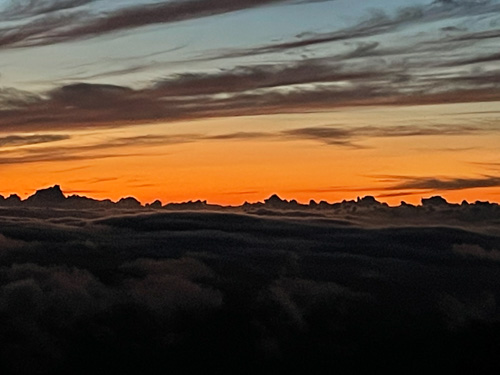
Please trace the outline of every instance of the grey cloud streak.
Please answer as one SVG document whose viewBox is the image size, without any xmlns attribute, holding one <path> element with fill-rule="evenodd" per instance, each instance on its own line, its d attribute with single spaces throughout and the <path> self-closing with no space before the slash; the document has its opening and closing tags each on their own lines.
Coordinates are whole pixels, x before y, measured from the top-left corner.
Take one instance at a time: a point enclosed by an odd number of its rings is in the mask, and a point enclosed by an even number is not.
<svg viewBox="0 0 500 375">
<path fill-rule="evenodd" d="M 46 2 L 42 6 L 34 7 L 30 6 L 31 2 L 25 7 L 14 7 L 11 12 L 19 15 L 48 14 L 43 17 L 16 27 L 0 30 L 5 35 L 0 40 L 0 48 L 46 45 L 85 38 L 93 37 L 123 30 L 127 30 L 150 25 L 165 24 L 227 13 L 269 5 L 285 3 L 293 4 L 313 2 L 318 0 L 215 0 L 208 1 L 202 0 L 192 0 L 184 1 L 180 0 L 152 3 L 115 9 L 106 13 L 99 13 L 95 14 L 89 11 L 78 11 L 71 13 L 60 14 L 54 11 L 77 7 L 90 2 L 84 0 Z M 8 9 L 3 18 L 8 18 Z"/>
<path fill-rule="evenodd" d="M 316 0 L 260 0 L 256 1 L 242 0 L 235 1 L 225 0 L 216 0 L 208 2 L 203 0 L 176 1 L 152 3 L 115 9 L 106 13 L 91 13 L 90 11 L 56 12 L 60 10 L 79 8 L 83 5 L 94 2 L 91 0 L 62 0 L 39 3 L 35 6 L 32 1 L 27 4 L 7 9 L 3 18 L 8 18 L 8 12 L 21 15 L 44 14 L 46 15 L 16 27 L 3 29 L 4 38 L 0 38 L 0 48 L 44 45 L 57 43 L 102 35 L 112 32 L 131 29 L 149 25 L 169 23 L 221 14 L 268 5 L 308 3 Z M 500 5 L 490 1 L 475 2 L 469 1 L 460 2 L 436 2 L 430 5 L 401 8 L 393 18 L 380 11 L 374 11 L 371 17 L 351 27 L 335 31 L 322 33 L 305 33 L 296 40 L 228 52 L 227 57 L 234 57 L 276 52 L 326 43 L 351 40 L 396 31 L 401 27 L 408 26 L 416 22 L 430 22 L 442 19 L 457 18 L 465 15 L 469 16 L 491 14 L 500 11 Z M 477 33 L 476 37 L 492 38 L 491 31 L 484 34 Z"/>
<path fill-rule="evenodd" d="M 374 11 L 371 17 L 351 27 L 334 31 L 319 33 L 311 32 L 298 35 L 296 40 L 292 40 L 249 48 L 229 50 L 213 56 L 213 58 L 231 58 L 288 51 L 328 43 L 355 40 L 365 37 L 370 37 L 396 31 L 403 27 L 409 26 L 418 22 L 423 23 L 456 18 L 465 16 L 494 15 L 500 12 L 500 4 L 489 1 L 476 2 L 470 1 L 463 1 L 459 2 L 438 2 L 425 6 L 418 6 L 402 8 L 393 18 L 379 10 Z M 462 35 L 446 38 L 448 42 L 452 42 L 490 39 L 499 37 L 498 31 L 482 31 L 473 33 L 466 32 Z M 362 44 L 359 52 L 368 53 L 376 48 L 378 44 L 374 42 Z M 357 57 L 355 52 L 352 57 Z"/>
<path fill-rule="evenodd" d="M 327 61 L 320 60 L 309 64 L 303 63 L 283 64 L 278 66 L 262 65 L 213 73 L 180 75 L 158 81 L 150 87 L 134 90 L 123 86 L 81 83 L 62 86 L 46 93 L 43 99 L 39 98 L 30 102 L 19 101 L 16 106 L 8 106 L 1 112 L 0 127 L 4 129 L 20 127 L 55 126 L 77 125 L 84 126 L 108 126 L 117 122 L 132 123 L 151 121 L 267 113 L 292 110 L 299 105 L 310 105 L 317 102 L 319 106 L 340 105 L 353 102 L 356 98 L 367 99 L 377 91 L 373 88 L 367 88 L 361 92 L 362 81 L 377 80 L 391 80 L 391 71 L 352 70 L 340 65 L 331 64 Z M 339 87 L 329 88 L 315 86 L 321 83 L 335 83 L 345 81 L 352 81 L 357 86 L 344 89 Z M 273 89 L 288 86 L 292 87 L 284 93 Z M 214 95 L 221 93 L 230 93 L 225 99 Z M 293 86 L 308 84 L 308 88 L 293 88 Z"/>
<path fill-rule="evenodd" d="M 373 126 L 356 127 L 348 126 L 314 126 L 274 132 L 251 132 L 243 131 L 210 135 L 198 133 L 186 133 L 166 135 L 151 134 L 135 137 L 125 137 L 111 138 L 100 143 L 79 146 L 71 145 L 50 145 L 40 148 L 29 148 L 0 151 L 0 164 L 6 165 L 13 164 L 78 160 L 91 160 L 118 157 L 123 155 L 119 150 L 126 147 L 142 147 L 175 145 L 196 142 L 254 140 L 263 140 L 281 142 L 300 140 L 308 140 L 331 146 L 346 147 L 354 149 L 363 149 L 367 148 L 360 142 L 373 138 L 408 137 L 441 136 L 458 136 L 486 134 L 499 131 L 494 125 L 486 124 L 473 126 L 437 124 L 439 125 Z M 9 143 L 13 146 L 25 145 L 62 140 L 70 138 L 63 135 L 46 136 L 4 137 L 5 145 Z M 136 156 L 147 155 L 147 152 L 131 154 L 127 152 L 127 156 Z M 463 151 L 461 148 L 444 151 Z"/>
<path fill-rule="evenodd" d="M 453 60 L 448 63 L 444 63 L 440 65 L 442 66 L 461 66 L 466 65 L 483 63 L 500 61 L 500 53 L 494 53 L 492 54 L 482 55 L 468 58 Z"/>
<path fill-rule="evenodd" d="M 30 93 L 8 88 L 0 90 L 0 131 L 54 129 L 80 127 L 109 127 L 133 124 L 216 117 L 275 114 L 280 113 L 308 112 L 349 106 L 408 105 L 493 101 L 500 100 L 499 70 L 487 69 L 466 69 L 468 65 L 496 61 L 498 55 L 476 56 L 474 52 L 462 50 L 462 42 L 452 42 L 442 35 L 432 43 L 414 41 L 407 45 L 387 47 L 377 41 L 356 41 L 357 35 L 396 31 L 413 23 L 466 15 L 489 15 L 500 8 L 500 4 L 489 2 L 441 2 L 423 7 L 403 9 L 394 18 L 377 13 L 368 20 L 330 35 L 353 46 L 351 51 L 331 56 L 277 64 L 240 65 L 222 70 L 176 74 L 158 78 L 140 88 L 84 82 L 74 82 L 43 93 Z M 295 48 L 295 43 L 317 42 L 316 35 L 303 35 L 300 40 L 276 44 L 277 48 Z M 147 64 L 111 70 L 106 74 L 111 76 L 147 70 Z M 21 34 L 30 32 L 30 27 L 22 28 L 1 35 L 6 43 L 23 38 Z M 55 17 L 61 24 L 67 24 L 63 17 L 80 17 L 74 13 L 64 13 L 61 18 Z M 41 30 L 46 30 L 47 17 L 35 20 Z M 178 6 L 177 2 L 155 4 L 154 7 Z M 222 1 L 217 3 L 222 9 L 230 3 Z M 464 70 L 446 70 L 456 66 L 463 66 Z M 184 2 L 182 6 L 194 5 L 198 2 Z M 243 2 L 238 2 L 230 6 L 243 6 Z M 251 54 L 261 53 L 252 48 Z M 35 38 L 33 44 L 44 39 Z M 203 13 L 204 5 L 197 10 Z M 151 12 L 146 5 L 144 12 Z M 218 57 L 209 55 L 207 60 Z M 142 22 L 149 22 L 146 16 Z"/>
<path fill-rule="evenodd" d="M 494 125 L 472 126 L 450 125 L 435 125 L 431 126 L 421 125 L 412 125 L 410 126 L 384 126 L 376 127 L 372 126 L 358 127 L 338 127 L 330 126 L 312 127 L 296 129 L 285 131 L 281 134 L 288 136 L 305 139 L 310 139 L 330 144 L 346 144 L 351 145 L 353 140 L 360 139 L 390 137 L 406 137 L 429 136 L 455 136 L 493 132 L 498 131 Z"/>
<path fill-rule="evenodd" d="M 65 10 L 77 8 L 97 1 L 98 0 L 14 0 L 5 8 L 0 13 L 0 19 L 14 20 L 57 12 Z"/>
<path fill-rule="evenodd" d="M 383 105 L 408 105 L 491 101 L 500 100 L 500 88 L 494 79 L 496 73 L 490 72 L 461 77 L 430 77 L 425 84 L 430 85 L 448 82 L 449 86 L 442 92 L 427 92 L 416 86 L 411 93 L 397 82 L 393 82 L 399 75 L 391 70 L 353 71 L 328 72 L 328 65 L 316 72 L 309 72 L 305 66 L 300 75 L 296 67 L 285 66 L 276 68 L 238 70 L 234 73 L 199 76 L 180 76 L 178 81 L 169 81 L 142 90 L 113 85 L 91 84 L 73 84 L 54 89 L 46 94 L 44 98 L 28 103 L 18 103 L 15 108 L 0 109 L 0 130 L 9 131 L 82 127 L 117 126 L 147 122 L 217 117 L 299 112 L 338 108 L 348 106 Z M 241 81 L 226 83 L 243 71 L 246 75 Z M 224 97 L 216 96 L 220 93 L 228 93 Z M 206 88 L 201 85 L 207 83 Z"/>
<path fill-rule="evenodd" d="M 374 79 L 383 75 L 388 75 L 392 72 L 380 72 L 367 70 L 349 70 L 345 65 L 332 63 L 327 59 L 313 59 L 305 61 L 301 61 L 288 64 L 272 65 L 238 66 L 230 70 L 223 70 L 214 73 L 180 74 L 158 81 L 154 87 L 159 95 L 168 96 L 198 95 L 224 93 L 241 92 L 258 89 L 304 84 L 311 84 L 323 82 L 331 82 L 354 81 Z"/>
<path fill-rule="evenodd" d="M 486 177 L 474 178 L 445 178 L 423 177 L 411 177 L 406 180 L 392 186 L 387 189 L 396 190 L 409 189 L 416 190 L 414 189 L 423 190 L 461 190 L 477 188 L 500 187 L 500 176 L 484 176 Z"/>
<path fill-rule="evenodd" d="M 45 134 L 40 135 L 12 135 L 0 137 L 0 147 L 13 146 L 22 146 L 53 142 L 69 139 L 71 137 L 67 135 Z"/>
</svg>

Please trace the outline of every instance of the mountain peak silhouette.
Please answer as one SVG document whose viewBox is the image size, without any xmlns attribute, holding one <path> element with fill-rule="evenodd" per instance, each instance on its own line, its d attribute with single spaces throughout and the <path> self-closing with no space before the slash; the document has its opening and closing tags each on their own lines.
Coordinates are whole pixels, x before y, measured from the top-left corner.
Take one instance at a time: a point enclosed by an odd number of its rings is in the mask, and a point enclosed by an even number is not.
<svg viewBox="0 0 500 375">
<path fill-rule="evenodd" d="M 377 206 L 382 205 L 382 203 L 376 200 L 376 198 L 372 196 L 365 196 L 363 197 L 358 197 L 356 200 L 356 204 L 364 206 Z"/>
<path fill-rule="evenodd" d="M 66 199 L 59 185 L 55 185 L 48 188 L 37 190 L 34 194 L 27 198 L 27 202 L 33 205 L 42 205 L 40 206 L 56 205 L 64 203 Z"/>
<path fill-rule="evenodd" d="M 289 203 L 287 200 L 284 200 L 280 198 L 277 194 L 273 194 L 268 198 L 264 200 L 264 203 L 266 207 L 277 208 L 287 208 Z"/>
<path fill-rule="evenodd" d="M 439 196 L 433 196 L 429 198 L 422 198 L 421 200 L 422 206 L 444 206 L 448 205 L 448 203 L 443 197 Z"/>
<path fill-rule="evenodd" d="M 122 197 L 116 204 L 119 206 L 123 208 L 129 208 L 131 209 L 136 208 L 140 208 L 141 206 L 141 204 L 136 198 L 132 197 Z"/>
</svg>

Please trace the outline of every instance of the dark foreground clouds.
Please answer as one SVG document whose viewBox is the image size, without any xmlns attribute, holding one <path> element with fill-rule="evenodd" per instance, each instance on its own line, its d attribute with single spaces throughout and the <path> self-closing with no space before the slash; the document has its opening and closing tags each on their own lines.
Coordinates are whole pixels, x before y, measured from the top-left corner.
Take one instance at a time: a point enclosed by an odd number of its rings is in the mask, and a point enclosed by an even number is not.
<svg viewBox="0 0 500 375">
<path fill-rule="evenodd" d="M 219 211 L 129 210 L 114 208 L 81 209 L 22 206 L 0 208 L 0 365 L 3 373 L 35 374 L 112 372 L 116 373 L 191 372 L 195 370 L 222 373 L 282 373 L 293 369 L 311 373 L 322 370 L 358 373 L 384 370 L 391 373 L 419 373 L 438 370 L 448 373 L 497 373 L 500 365 L 497 354 L 500 347 L 500 315 L 498 307 L 500 276 L 500 240 L 497 205 L 448 205 L 437 199 L 425 201 L 423 207 L 403 206 L 392 209 L 368 199 L 335 206 L 314 205 L 307 207 L 272 199 L 265 204 Z"/>
</svg>

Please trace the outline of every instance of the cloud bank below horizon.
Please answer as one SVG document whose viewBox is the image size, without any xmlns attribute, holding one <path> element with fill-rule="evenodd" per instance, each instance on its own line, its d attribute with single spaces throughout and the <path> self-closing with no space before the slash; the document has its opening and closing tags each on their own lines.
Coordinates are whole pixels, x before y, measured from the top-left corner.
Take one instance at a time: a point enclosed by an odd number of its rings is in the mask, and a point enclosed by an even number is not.
<svg viewBox="0 0 500 375">
<path fill-rule="evenodd" d="M 498 357 L 482 350 L 493 344 L 499 328 L 498 299 L 500 233 L 488 230 L 488 221 L 494 229 L 498 215 L 484 216 L 479 208 L 457 227 L 452 210 L 433 201 L 419 224 L 412 220 L 415 210 L 410 207 L 383 221 L 367 202 L 357 202 L 365 223 L 355 220 L 354 204 L 344 209 L 341 220 L 320 213 L 303 217 L 271 204 L 265 212 L 157 211 L 0 207 L 0 305 L 2 344 L 0 351 L 2 371 L 7 374 L 50 373 L 75 369 L 83 373 L 101 369 L 119 369 L 124 373 L 135 373 L 142 369 L 201 369 L 229 373 L 244 365 L 249 371 L 298 368 L 361 371 L 371 369 L 395 373 L 402 370 L 415 355 L 431 357 L 433 362 L 421 361 L 413 365 L 421 372 L 431 367 L 458 370 L 466 364 L 482 371 L 499 365 Z M 438 225 L 430 223 L 429 216 L 440 220 Z"/>
</svg>

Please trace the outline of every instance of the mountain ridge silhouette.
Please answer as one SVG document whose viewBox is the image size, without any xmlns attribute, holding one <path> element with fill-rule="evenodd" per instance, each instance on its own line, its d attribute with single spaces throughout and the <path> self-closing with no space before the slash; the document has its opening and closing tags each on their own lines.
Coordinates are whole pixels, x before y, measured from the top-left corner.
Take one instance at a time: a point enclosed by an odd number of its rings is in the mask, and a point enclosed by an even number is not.
<svg viewBox="0 0 500 375">
<path fill-rule="evenodd" d="M 299 203 L 296 199 L 289 200 L 283 199 L 276 192 L 262 201 L 252 202 L 245 202 L 238 206 L 211 204 L 204 200 L 177 202 L 171 202 L 164 204 L 159 200 L 149 203 L 143 204 L 133 196 L 125 196 L 115 202 L 110 199 L 101 200 L 79 195 L 65 195 L 60 185 L 56 184 L 49 187 L 39 189 L 23 200 L 16 193 L 6 197 L 0 194 L 0 206 L 72 208 L 109 208 L 132 209 L 186 209 L 195 210 L 218 209 L 240 209 L 262 208 L 278 210 L 325 209 L 341 209 L 351 211 L 359 209 L 393 209 L 397 208 L 408 209 L 424 208 L 429 210 L 474 207 L 486 207 L 499 208 L 497 203 L 486 201 L 477 201 L 471 204 L 465 200 L 460 204 L 447 202 L 445 198 L 437 195 L 421 199 L 421 205 L 414 205 L 401 201 L 400 206 L 390 206 L 386 203 L 378 201 L 375 197 L 370 195 L 359 197 L 355 200 L 344 200 L 340 202 L 331 203 L 323 200 L 317 202 L 312 198 L 308 204 Z"/>
</svg>

